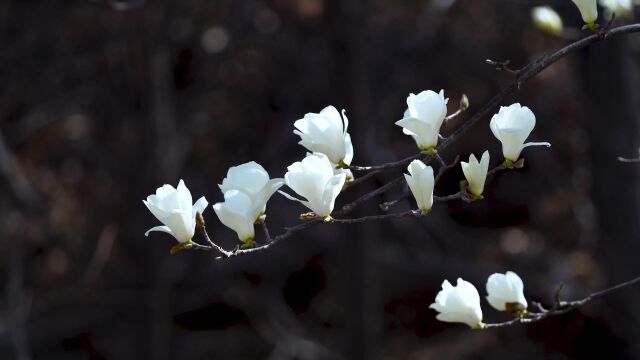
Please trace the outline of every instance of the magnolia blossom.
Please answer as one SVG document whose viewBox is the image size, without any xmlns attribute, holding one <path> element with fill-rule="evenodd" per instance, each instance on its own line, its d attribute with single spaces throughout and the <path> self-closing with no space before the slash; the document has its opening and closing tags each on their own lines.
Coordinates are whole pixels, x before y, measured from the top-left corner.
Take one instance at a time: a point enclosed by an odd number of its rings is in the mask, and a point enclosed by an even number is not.
<svg viewBox="0 0 640 360">
<path fill-rule="evenodd" d="M 588 26 L 593 27 L 593 25 L 597 19 L 598 14 L 597 11 L 597 7 L 596 0 L 572 0 L 577 7 L 581 14 L 583 20 Z"/>
<path fill-rule="evenodd" d="M 448 99 L 445 99 L 443 89 L 438 93 L 430 90 L 426 90 L 416 95 L 412 93 L 408 96 L 407 101 L 408 108 L 404 114 L 404 118 L 396 122 L 397 125 L 402 127 L 404 133 L 413 137 L 419 148 L 424 150 L 435 147 L 437 145 L 440 128 L 446 116 Z"/>
<path fill-rule="evenodd" d="M 221 190 L 224 194 L 232 190 L 238 190 L 243 192 L 250 200 L 252 206 L 250 216 L 254 222 L 265 212 L 266 204 L 269 199 L 284 183 L 282 178 L 269 179 L 269 175 L 265 169 L 260 165 L 253 161 L 229 168 L 227 176 L 219 186 Z"/>
<path fill-rule="evenodd" d="M 469 158 L 469 162 L 461 162 L 461 166 L 465 177 L 468 183 L 470 192 L 476 196 L 481 196 L 483 191 L 487 175 L 490 159 L 489 152 L 485 150 L 479 163 L 474 154 L 471 154 Z"/>
<path fill-rule="evenodd" d="M 229 190 L 224 193 L 225 202 L 217 203 L 212 206 L 216 214 L 222 223 L 236 232 L 240 240 L 246 243 L 252 242 L 255 234 L 254 225 L 256 219 L 255 214 L 256 205 L 247 194 L 239 190 Z"/>
<path fill-rule="evenodd" d="M 311 210 L 318 216 L 325 218 L 329 216 L 333 210 L 336 198 L 340 192 L 346 180 L 346 173 L 340 173 L 334 175 L 334 168 L 326 155 L 319 153 L 315 153 L 306 156 L 303 160 L 290 165 L 284 179 L 287 186 L 300 196 L 304 197 L 306 201 L 298 199 L 286 193 L 280 191 L 284 196 L 291 200 L 299 201 Z"/>
<path fill-rule="evenodd" d="M 548 6 L 539 6 L 532 9 L 531 14 L 534 24 L 540 29 L 547 32 L 558 36 L 562 35 L 563 29 L 563 25 L 562 20 L 558 14 L 555 10 Z"/>
<path fill-rule="evenodd" d="M 618 16 L 633 17 L 633 7 L 634 5 L 632 0 L 599 0 L 600 5 L 604 7 L 609 13 L 614 13 Z"/>
<path fill-rule="evenodd" d="M 165 225 L 152 228 L 145 233 L 146 237 L 151 231 L 160 231 L 168 233 L 175 237 L 178 242 L 189 242 L 195 234 L 195 221 L 196 213 L 202 213 L 208 205 L 207 201 L 204 196 L 197 200 L 195 204 L 192 204 L 192 197 L 190 192 L 185 185 L 183 180 L 180 180 L 177 188 L 167 184 L 157 189 L 155 195 L 150 195 L 143 202 L 155 217 Z"/>
<path fill-rule="evenodd" d="M 501 107 L 498 113 L 493 116 L 490 122 L 490 127 L 492 132 L 497 139 L 501 141 L 503 154 L 506 159 L 512 162 L 517 161 L 521 152 L 525 147 L 532 146 L 552 146 L 547 142 L 538 142 L 524 143 L 527 138 L 535 126 L 536 121 L 535 116 L 530 109 L 517 103 L 505 107 Z"/>
<path fill-rule="evenodd" d="M 442 284 L 442 289 L 437 295 L 434 303 L 429 306 L 440 313 L 435 317 L 442 322 L 455 322 L 464 323 L 473 328 L 478 328 L 482 326 L 482 311 L 480 305 L 480 297 L 476 288 L 470 283 L 458 277 L 456 286 L 454 288 L 446 279 Z"/>
<path fill-rule="evenodd" d="M 492 307 L 500 311 L 507 311 L 522 310 L 526 309 L 528 305 L 523 293 L 523 282 L 519 276 L 515 273 L 508 270 L 505 274 L 495 273 L 489 277 L 486 284 L 486 288 L 488 295 L 486 298 Z"/>
<path fill-rule="evenodd" d="M 348 119 L 343 109 L 342 116 L 334 106 L 328 106 L 319 113 L 308 113 L 301 119 L 295 121 L 294 126 L 295 127 L 294 134 L 300 136 L 301 140 L 299 143 L 310 151 L 325 154 L 333 164 L 340 165 L 349 165 L 353 158 L 353 148 L 350 135 L 347 131 L 348 125 Z"/>
<path fill-rule="evenodd" d="M 409 174 L 404 174 L 407 183 L 417 203 L 419 209 L 425 214 L 431 209 L 433 202 L 434 179 L 433 170 L 430 166 L 425 165 L 421 160 L 413 160 L 408 167 Z"/>
</svg>

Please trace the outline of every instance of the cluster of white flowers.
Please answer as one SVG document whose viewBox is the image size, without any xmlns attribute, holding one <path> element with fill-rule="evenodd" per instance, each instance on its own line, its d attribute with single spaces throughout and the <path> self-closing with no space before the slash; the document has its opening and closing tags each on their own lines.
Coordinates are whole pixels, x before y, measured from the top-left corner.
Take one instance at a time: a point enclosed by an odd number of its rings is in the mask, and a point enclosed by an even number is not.
<svg viewBox="0 0 640 360">
<path fill-rule="evenodd" d="M 238 238 L 247 246 L 254 245 L 255 224 L 264 221 L 267 203 L 276 190 L 287 198 L 301 203 L 313 212 L 312 216 L 329 220 L 334 209 L 336 199 L 347 181 L 354 178 L 349 169 L 354 154 L 345 111 L 339 112 L 334 106 L 328 106 L 319 113 L 309 113 L 294 123 L 294 133 L 300 137 L 300 144 L 310 151 L 305 158 L 288 166 L 284 178 L 270 178 L 266 170 L 259 164 L 253 161 L 230 168 L 219 187 L 225 200 L 212 206 L 221 223 L 237 233 Z M 189 243 L 194 235 L 196 223 L 196 213 L 202 213 L 208 204 L 204 196 L 192 206 L 190 193 L 181 179 L 177 189 L 169 185 L 163 186 L 143 202 L 164 225 L 150 230 L 170 232 L 180 243 Z M 408 106 L 403 118 L 395 123 L 403 128 L 403 132 L 414 139 L 419 149 L 429 154 L 434 154 L 440 134 L 440 129 L 447 115 L 447 101 L 442 90 L 438 93 L 428 90 L 415 95 L 411 93 L 406 100 Z M 493 133 L 501 142 L 506 165 L 510 166 L 517 161 L 523 148 L 534 145 L 549 145 L 549 143 L 524 143 L 535 126 L 535 117 L 529 109 L 516 103 L 508 107 L 501 107 L 491 120 L 490 127 Z M 427 215 L 433 204 L 434 174 L 432 168 L 418 159 L 409 164 L 405 179 L 421 212 Z M 466 191 L 468 198 L 472 200 L 481 198 L 488 171 L 490 156 L 486 150 L 479 161 L 472 153 L 468 162 L 462 162 L 461 166 L 468 185 Z M 299 198 L 278 190 L 286 184 Z"/>
<path fill-rule="evenodd" d="M 310 113 L 294 123 L 294 133 L 302 138 L 299 143 L 311 152 L 304 159 L 289 166 L 283 180 L 279 178 L 270 179 L 269 174 L 261 165 L 253 161 L 230 168 L 219 187 L 225 199 L 212 207 L 223 224 L 236 232 L 239 239 L 246 245 L 252 245 L 255 234 L 255 223 L 264 221 L 267 202 L 276 191 L 285 184 L 305 200 L 301 200 L 281 191 L 287 198 L 301 202 L 319 217 L 328 218 L 333 210 L 336 198 L 347 180 L 353 177 L 348 167 L 353 159 L 353 148 L 348 130 L 348 121 L 344 109 L 341 115 L 334 106 L 328 106 L 319 113 Z M 162 231 L 172 234 L 179 243 L 189 243 L 194 235 L 196 223 L 196 213 L 202 213 L 208 204 L 204 196 L 192 207 L 190 193 L 181 179 L 176 190 L 170 185 L 164 185 L 158 189 L 156 195 L 150 195 L 144 203 L 149 209 L 164 225 L 149 230 L 146 235 L 151 231 Z"/>
<path fill-rule="evenodd" d="M 548 142 L 525 142 L 535 126 L 536 119 L 532 111 L 528 108 L 516 103 L 506 107 L 501 107 L 498 113 L 493 116 L 490 123 L 490 127 L 495 137 L 502 143 L 502 150 L 506 165 L 510 166 L 517 162 L 523 149 L 530 146 L 551 146 Z M 434 135 L 430 131 L 435 128 L 439 129 L 442 120 L 446 115 L 446 101 L 442 91 L 438 94 L 432 91 L 425 91 L 416 96 L 411 94 L 408 99 L 409 109 L 405 114 L 405 118 L 396 123 L 402 126 L 413 121 L 415 126 L 411 130 L 403 129 L 405 133 L 411 135 L 416 141 L 420 149 L 432 150 L 435 145 L 431 140 L 437 141 L 438 133 Z M 424 214 L 429 212 L 433 203 L 433 196 L 434 180 L 433 169 L 419 160 L 414 160 L 409 164 L 408 169 L 409 174 L 405 174 L 405 178 L 420 210 Z M 469 162 L 461 162 L 461 166 L 468 185 L 467 190 L 470 199 L 480 198 L 483 192 L 489 166 L 490 156 L 488 151 L 484 151 L 479 162 L 473 153 L 469 156 Z M 431 126 L 427 122 L 408 117 L 407 114 L 411 114 L 412 105 L 423 110 L 413 110 L 423 119 L 437 119 L 433 122 L 438 126 Z M 423 129 L 422 133 L 417 131 Z M 422 123 L 418 127 L 417 123 Z"/>
<path fill-rule="evenodd" d="M 429 306 L 438 312 L 437 319 L 444 322 L 464 323 L 473 328 L 480 328 L 484 326 L 479 294 L 474 285 L 458 277 L 455 288 L 446 279 L 442 284 L 442 289 L 437 295 L 434 303 Z M 521 279 L 516 273 L 509 271 L 504 274 L 494 273 L 488 279 L 486 285 L 487 294 L 486 299 L 492 307 L 499 311 L 507 311 L 519 315 L 525 314 L 528 304 L 523 292 L 524 287 Z"/>
</svg>

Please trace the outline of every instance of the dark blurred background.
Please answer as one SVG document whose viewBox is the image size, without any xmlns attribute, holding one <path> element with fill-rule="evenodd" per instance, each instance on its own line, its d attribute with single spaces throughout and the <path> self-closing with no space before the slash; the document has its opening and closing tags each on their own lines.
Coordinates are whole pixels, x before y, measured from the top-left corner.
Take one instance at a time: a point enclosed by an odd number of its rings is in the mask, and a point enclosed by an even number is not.
<svg viewBox="0 0 640 360">
<path fill-rule="evenodd" d="M 274 177 L 282 177 L 288 165 L 306 154 L 293 133 L 293 121 L 330 104 L 347 109 L 355 151 L 354 165 L 378 164 L 412 155 L 416 150 L 413 141 L 394 125 L 406 108 L 406 95 L 428 89 L 444 89 L 452 112 L 465 92 L 472 102 L 469 111 L 442 128 L 447 134 L 514 78 L 485 64 L 484 59 L 509 60 L 517 68 L 570 42 L 541 32 L 533 26 L 529 12 L 534 5 L 552 4 L 570 29 L 583 25 L 571 1 L 487 0 L 319 0 L 43 1 L 0 1 L 0 283 L 0 359 L 279 359 L 640 358 L 640 287 L 629 288 L 565 315 L 530 325 L 484 331 L 438 322 L 429 307 L 443 280 L 461 277 L 475 284 L 483 297 L 486 278 L 493 272 L 515 271 L 524 279 L 527 298 L 552 305 L 558 285 L 563 284 L 562 298 L 572 299 L 640 275 L 638 165 L 617 162 L 616 156 L 635 157 L 640 143 L 640 35 L 617 37 L 572 54 L 541 73 L 503 103 L 519 102 L 533 109 L 539 121 L 530 140 L 552 142 L 552 148 L 527 148 L 525 169 L 500 173 L 488 186 L 484 201 L 438 203 L 429 217 L 358 225 L 322 225 L 299 234 L 266 252 L 217 262 L 211 253 L 185 251 L 169 256 L 174 240 L 166 234 L 142 235 L 158 223 L 140 201 L 165 182 L 175 186 L 182 177 L 195 198 L 205 195 L 211 204 L 223 200 L 218 187 L 229 167 L 255 159 Z M 490 149 L 493 167 L 501 161 L 500 143 L 490 135 L 488 116 L 441 155 L 447 160 Z M 275 195 L 269 204 L 268 219 L 273 234 L 296 222 L 302 206 Z M 204 215 L 214 240 L 230 249 L 238 243 L 234 232 L 221 226 L 210 207 Z M 355 187 L 338 198 L 338 206 L 400 175 L 397 170 Z M 435 190 L 440 195 L 455 193 L 462 175 L 459 167 L 449 171 Z M 379 213 L 378 203 L 399 196 L 401 188 L 362 206 L 354 216 Z M 486 322 L 509 319 L 483 303 Z M 406 201 L 395 210 L 407 209 L 415 204 Z M 616 25 L 634 20 L 618 18 Z"/>
</svg>

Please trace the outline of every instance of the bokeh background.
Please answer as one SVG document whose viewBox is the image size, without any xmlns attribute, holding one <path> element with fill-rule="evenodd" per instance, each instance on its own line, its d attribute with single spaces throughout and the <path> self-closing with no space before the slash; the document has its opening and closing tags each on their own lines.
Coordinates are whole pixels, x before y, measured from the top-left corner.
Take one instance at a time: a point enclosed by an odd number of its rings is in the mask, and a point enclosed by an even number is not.
<svg viewBox="0 0 640 360">
<path fill-rule="evenodd" d="M 485 59 L 508 60 L 517 68 L 570 42 L 538 31 L 529 18 L 534 5 L 551 4 L 563 17 L 569 38 L 582 35 L 579 14 L 570 0 L 348 0 L 16 1 L 0 1 L 0 262 L 0 359 L 397 359 L 640 358 L 640 288 L 629 288 L 572 312 L 531 325 L 481 331 L 435 321 L 435 312 L 428 308 L 444 279 L 466 278 L 483 292 L 486 279 L 492 272 L 516 271 L 524 279 L 527 298 L 552 305 L 558 285 L 563 284 L 562 297 L 570 300 L 639 275 L 638 165 L 618 162 L 616 156 L 635 157 L 640 143 L 640 35 L 617 37 L 572 54 L 535 77 L 502 104 L 519 102 L 533 109 L 539 122 L 530 139 L 551 142 L 552 148 L 527 148 L 525 169 L 500 173 L 488 186 L 484 201 L 438 203 L 429 217 L 356 225 L 324 225 L 302 232 L 266 252 L 217 262 L 211 253 L 185 251 L 169 256 L 174 240 L 166 234 L 142 235 L 157 222 L 140 201 L 162 184 L 185 180 L 195 198 L 205 195 L 211 204 L 223 200 L 218 186 L 229 167 L 255 159 L 277 178 L 306 153 L 292 133 L 294 120 L 331 104 L 347 110 L 355 151 L 354 165 L 378 164 L 415 154 L 415 143 L 393 124 L 402 116 L 409 92 L 444 89 L 452 112 L 464 92 L 472 100 L 470 110 L 442 128 L 446 135 L 514 78 L 485 64 Z M 447 160 L 490 149 L 493 167 L 500 162 L 500 143 L 489 133 L 489 115 L 441 155 Z M 268 205 L 268 221 L 273 234 L 296 222 L 302 207 L 276 194 Z M 210 207 L 204 216 L 215 241 L 230 249 L 238 243 L 234 233 L 221 225 Z M 338 199 L 340 205 L 400 175 L 394 170 L 351 189 Z M 435 189 L 438 195 L 455 193 L 463 173 L 457 168 L 448 172 Z M 401 194 L 400 188 L 363 205 L 354 215 L 379 214 L 378 204 Z M 486 322 L 509 319 L 483 303 Z M 408 209 L 413 203 L 406 200 L 394 210 Z"/>
</svg>

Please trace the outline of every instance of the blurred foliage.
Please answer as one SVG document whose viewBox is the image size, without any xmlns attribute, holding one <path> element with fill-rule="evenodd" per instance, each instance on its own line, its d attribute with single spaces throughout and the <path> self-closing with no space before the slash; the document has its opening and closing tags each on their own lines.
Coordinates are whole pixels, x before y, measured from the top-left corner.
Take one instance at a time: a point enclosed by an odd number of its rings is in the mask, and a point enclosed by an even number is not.
<svg viewBox="0 0 640 360">
<path fill-rule="evenodd" d="M 523 277 L 528 298 L 550 303 L 559 284 L 564 283 L 563 297 L 576 297 L 636 275 L 638 172 L 634 165 L 618 163 L 615 156 L 632 154 L 638 146 L 640 44 L 638 36 L 608 41 L 559 61 L 523 87 L 509 102 L 519 102 L 533 109 L 539 122 L 530 139 L 552 142 L 552 149 L 527 149 L 525 169 L 501 173 L 491 182 L 482 202 L 437 204 L 427 219 L 355 226 L 322 225 L 284 242 L 265 253 L 216 262 L 210 254 L 185 251 L 169 256 L 173 240 L 163 234 L 142 235 L 157 222 L 140 202 L 158 186 L 184 179 L 195 197 L 205 195 L 211 203 L 223 200 L 217 187 L 229 167 L 254 159 L 277 178 L 306 153 L 292 133 L 294 121 L 329 104 L 347 109 L 355 150 L 354 165 L 376 164 L 414 154 L 414 143 L 393 124 L 404 112 L 407 93 L 443 88 L 453 110 L 463 92 L 470 97 L 470 110 L 443 128 L 446 135 L 513 78 L 485 64 L 484 59 L 506 60 L 517 67 L 560 47 L 568 41 L 540 32 L 532 24 L 528 13 L 533 6 L 549 3 L 560 13 L 567 28 L 582 26 L 571 1 L 478 0 L 202 0 L 127 2 L 118 0 L 61 2 L 49 0 L 0 2 L 0 119 L 2 167 L 0 267 L 5 294 L 0 301 L 0 354 L 13 354 L 11 297 L 19 296 L 30 351 L 34 358 L 152 359 L 252 359 L 591 358 L 640 357 L 638 289 L 631 289 L 581 310 L 533 325 L 479 332 L 437 322 L 428 308 L 443 279 L 465 278 L 481 288 L 488 274 L 513 270 Z M 491 136 L 487 119 L 443 154 L 446 160 L 490 149 L 493 166 L 499 162 L 499 142 Z M 267 214 L 271 232 L 277 234 L 303 211 L 299 205 L 274 195 Z M 221 225 L 210 208 L 204 215 L 214 240 L 229 249 L 236 245 L 235 234 Z M 436 194 L 454 193 L 463 174 L 458 167 L 445 175 Z M 386 173 L 338 199 L 343 202 L 395 177 Z M 361 209 L 359 215 L 380 211 L 373 200 Z M 503 319 L 485 305 L 487 319 Z M 23 273 L 17 288 L 10 278 Z M 375 200 L 391 200 L 399 191 Z"/>
</svg>

